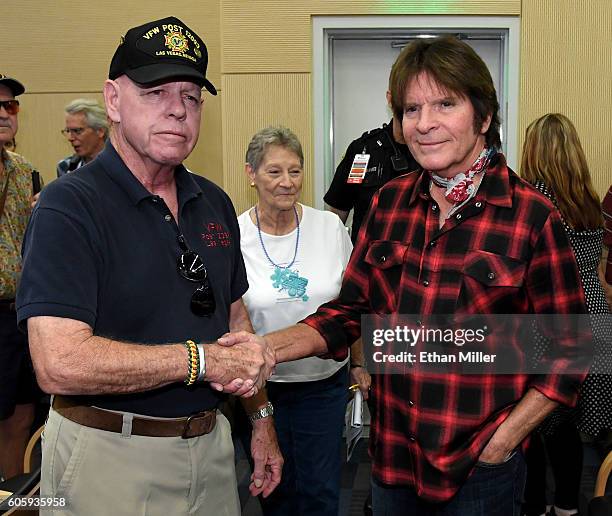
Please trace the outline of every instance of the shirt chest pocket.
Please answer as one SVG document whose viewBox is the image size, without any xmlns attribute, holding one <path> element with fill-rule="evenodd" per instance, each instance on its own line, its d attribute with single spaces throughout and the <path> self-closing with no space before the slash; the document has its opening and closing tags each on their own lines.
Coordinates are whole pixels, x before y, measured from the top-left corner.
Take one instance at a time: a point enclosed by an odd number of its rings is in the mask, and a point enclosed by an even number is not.
<svg viewBox="0 0 612 516">
<path fill-rule="evenodd" d="M 482 250 L 469 250 L 465 257 L 463 267 L 463 280 L 458 307 L 472 306 L 471 311 L 476 311 L 482 313 L 512 313 L 512 306 L 520 297 L 519 292 L 525 283 L 526 262 L 512 257 L 497 254 Z"/>
<path fill-rule="evenodd" d="M 403 268 L 405 254 L 408 248 L 407 244 L 397 241 L 388 241 L 376 240 L 371 242 L 365 257 L 365 262 L 370 266 L 369 285 L 369 294 L 370 306 L 374 312 L 382 314 L 393 313 L 397 311 L 397 302 Z"/>
</svg>

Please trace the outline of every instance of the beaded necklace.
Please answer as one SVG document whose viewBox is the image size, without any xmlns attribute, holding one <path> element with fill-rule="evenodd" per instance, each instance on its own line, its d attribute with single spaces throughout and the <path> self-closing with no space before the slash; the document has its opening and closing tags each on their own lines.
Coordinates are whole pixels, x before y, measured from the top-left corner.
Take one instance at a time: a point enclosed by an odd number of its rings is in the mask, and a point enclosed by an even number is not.
<svg viewBox="0 0 612 516">
<path fill-rule="evenodd" d="M 297 210 L 294 204 L 294 211 L 297 229 L 295 246 L 293 258 L 289 264 L 285 266 L 280 266 L 273 261 L 265 247 L 261 230 L 257 206 L 255 206 L 255 212 L 256 222 L 260 244 L 265 255 L 270 264 L 274 267 L 273 273 L 270 277 L 273 287 L 280 292 L 286 291 L 289 297 L 300 299 L 305 302 L 310 298 L 306 293 L 308 283 L 308 279 L 300 276 L 298 271 L 294 271 L 290 270 L 296 260 L 298 251 L 300 236 L 300 223 Z"/>
<path fill-rule="evenodd" d="M 260 226 L 260 222 L 258 214 L 257 206 L 255 206 L 255 210 L 256 222 L 258 233 L 259 238 L 262 249 L 268 261 L 277 269 L 289 269 L 294 263 L 296 259 L 298 250 L 300 234 L 300 226 L 298 213 L 296 208 L 294 204 L 293 208 L 296 220 L 297 229 L 297 233 L 295 245 L 294 255 L 292 261 L 288 265 L 283 267 L 277 264 L 272 260 L 267 251 L 264 244 L 261 230 Z"/>
</svg>

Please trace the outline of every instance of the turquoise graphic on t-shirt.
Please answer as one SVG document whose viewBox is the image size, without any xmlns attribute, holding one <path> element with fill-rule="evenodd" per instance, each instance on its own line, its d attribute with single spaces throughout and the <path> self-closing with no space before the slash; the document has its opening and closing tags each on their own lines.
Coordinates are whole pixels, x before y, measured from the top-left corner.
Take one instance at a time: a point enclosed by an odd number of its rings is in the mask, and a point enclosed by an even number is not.
<svg viewBox="0 0 612 516">
<path fill-rule="evenodd" d="M 274 273 L 270 277 L 273 282 L 273 287 L 278 289 L 279 292 L 286 291 L 289 296 L 293 298 L 301 298 L 305 303 L 310 298 L 306 294 L 306 288 L 309 280 L 304 277 L 299 276 L 299 271 L 286 268 L 275 267 Z"/>
</svg>

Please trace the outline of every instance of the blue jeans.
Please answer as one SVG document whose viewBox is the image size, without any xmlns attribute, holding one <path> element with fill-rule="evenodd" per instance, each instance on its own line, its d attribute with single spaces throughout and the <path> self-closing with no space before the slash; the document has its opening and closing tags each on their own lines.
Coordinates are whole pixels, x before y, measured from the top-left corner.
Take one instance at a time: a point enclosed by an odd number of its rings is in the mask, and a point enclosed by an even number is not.
<svg viewBox="0 0 612 516">
<path fill-rule="evenodd" d="M 459 491 L 449 502 L 441 504 L 430 503 L 418 498 L 413 488 L 399 487 L 384 485 L 372 480 L 373 516 L 402 516 L 406 515 L 425 516 L 519 516 L 525 483 L 526 471 L 525 461 L 522 453 L 518 450 L 509 460 L 501 464 L 491 465 L 479 463 Z"/>
<path fill-rule="evenodd" d="M 268 382 L 266 386 L 268 397 L 274 406 L 274 417 L 280 448 L 285 460 L 281 483 L 267 499 L 261 499 L 263 513 L 267 516 L 337 516 L 339 507 L 342 434 L 345 412 L 348 399 L 348 369 L 344 367 L 330 377 L 319 381 L 290 383 L 280 382 Z"/>
</svg>

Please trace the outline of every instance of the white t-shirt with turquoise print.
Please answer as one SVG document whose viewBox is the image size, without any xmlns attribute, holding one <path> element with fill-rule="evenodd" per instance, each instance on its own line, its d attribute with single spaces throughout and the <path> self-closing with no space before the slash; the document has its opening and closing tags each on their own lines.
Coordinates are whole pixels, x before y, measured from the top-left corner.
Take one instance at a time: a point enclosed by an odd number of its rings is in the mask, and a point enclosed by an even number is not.
<svg viewBox="0 0 612 516">
<path fill-rule="evenodd" d="M 293 325 L 316 311 L 320 305 L 335 298 L 339 293 L 343 274 L 352 250 L 352 245 L 347 231 L 338 216 L 332 213 L 302 205 L 297 255 L 294 263 L 287 269 L 283 269 L 293 260 L 297 235 L 297 228 L 288 234 L 279 236 L 262 233 L 263 242 L 270 259 L 282 268 L 275 268 L 266 257 L 260 241 L 256 224 L 251 219 L 248 210 L 238 217 L 241 235 L 241 248 L 247 272 L 249 288 L 243 298 L 256 333 L 261 335 Z M 270 381 L 289 382 L 314 381 L 330 377 L 346 363 L 311 357 L 291 362 L 278 364 Z"/>
</svg>

